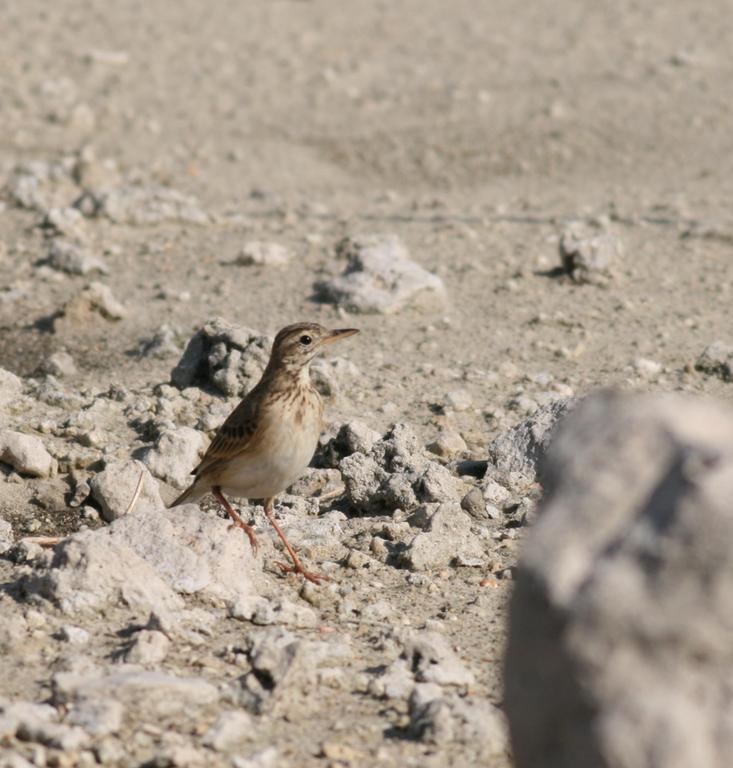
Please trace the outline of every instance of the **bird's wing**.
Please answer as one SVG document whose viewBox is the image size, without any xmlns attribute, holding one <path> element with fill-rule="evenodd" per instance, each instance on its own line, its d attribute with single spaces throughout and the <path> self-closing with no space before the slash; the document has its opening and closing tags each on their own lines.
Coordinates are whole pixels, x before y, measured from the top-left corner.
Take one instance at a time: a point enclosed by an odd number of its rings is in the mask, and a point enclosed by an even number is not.
<svg viewBox="0 0 733 768">
<path fill-rule="evenodd" d="M 201 461 L 192 473 L 198 477 L 216 470 L 216 468 L 248 450 L 252 445 L 259 421 L 258 417 L 260 400 L 256 397 L 245 397 L 220 427 Z"/>
</svg>

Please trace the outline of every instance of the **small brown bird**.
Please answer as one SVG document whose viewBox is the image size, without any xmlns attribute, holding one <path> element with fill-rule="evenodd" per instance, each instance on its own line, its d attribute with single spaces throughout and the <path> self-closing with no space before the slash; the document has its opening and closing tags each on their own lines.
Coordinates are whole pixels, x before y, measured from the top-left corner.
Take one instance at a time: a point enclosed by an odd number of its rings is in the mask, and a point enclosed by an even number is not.
<svg viewBox="0 0 733 768">
<path fill-rule="evenodd" d="M 219 429 L 202 460 L 193 472 L 195 479 L 189 488 L 176 499 L 171 506 L 197 501 L 210 491 L 222 505 L 235 525 L 245 530 L 254 551 L 259 545 L 252 528 L 243 521 L 226 499 L 224 492 L 237 497 L 264 499 L 265 513 L 292 559 L 293 566 L 276 563 L 285 572 L 294 572 L 315 583 L 328 578 L 304 569 L 295 551 L 288 541 L 273 515 L 274 497 L 295 481 L 307 467 L 315 451 L 322 427 L 323 403 L 310 378 L 309 364 L 325 346 L 357 333 L 357 329 L 329 330 L 316 323 L 298 323 L 283 328 L 275 338 L 268 364 L 259 382 L 243 399 Z"/>
</svg>

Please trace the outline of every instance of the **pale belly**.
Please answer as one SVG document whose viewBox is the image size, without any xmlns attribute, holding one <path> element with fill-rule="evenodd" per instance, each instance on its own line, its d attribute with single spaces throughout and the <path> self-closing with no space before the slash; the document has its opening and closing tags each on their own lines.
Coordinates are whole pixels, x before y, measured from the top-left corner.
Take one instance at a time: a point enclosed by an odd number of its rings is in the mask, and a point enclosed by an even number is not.
<svg viewBox="0 0 733 768">
<path fill-rule="evenodd" d="M 302 475 L 313 457 L 320 432 L 321 422 L 320 411 L 302 423 L 276 418 L 264 432 L 259 448 L 232 460 L 220 476 L 219 483 L 225 493 L 233 496 L 256 499 L 273 497 L 284 490 Z"/>
</svg>

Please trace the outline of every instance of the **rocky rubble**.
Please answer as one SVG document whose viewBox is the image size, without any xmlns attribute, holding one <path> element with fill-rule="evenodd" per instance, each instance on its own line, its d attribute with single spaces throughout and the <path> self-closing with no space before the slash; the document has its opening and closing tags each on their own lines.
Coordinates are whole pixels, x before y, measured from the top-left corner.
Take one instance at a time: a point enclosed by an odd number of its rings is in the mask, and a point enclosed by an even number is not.
<svg viewBox="0 0 733 768">
<path fill-rule="evenodd" d="M 546 462 L 547 498 L 520 560 L 510 614 L 510 633 L 505 666 L 506 701 L 517 765 L 526 768 L 537 766 L 617 765 L 627 767 L 728 766 L 733 758 L 726 705 L 730 675 L 731 597 L 733 593 L 733 524 L 728 506 L 733 490 L 733 413 L 719 405 L 672 396 L 632 396 L 606 393 L 585 399 L 570 415 L 552 443 Z"/>
<path fill-rule="evenodd" d="M 408 305 L 441 306 L 444 298 L 445 288 L 441 279 L 411 260 L 405 245 L 394 235 L 369 235 L 346 238 L 337 245 L 337 257 L 348 260 L 343 274 L 329 280 L 317 282 L 315 286 L 316 293 L 321 300 L 334 303 L 350 312 L 387 314 L 398 312 Z"/>
</svg>

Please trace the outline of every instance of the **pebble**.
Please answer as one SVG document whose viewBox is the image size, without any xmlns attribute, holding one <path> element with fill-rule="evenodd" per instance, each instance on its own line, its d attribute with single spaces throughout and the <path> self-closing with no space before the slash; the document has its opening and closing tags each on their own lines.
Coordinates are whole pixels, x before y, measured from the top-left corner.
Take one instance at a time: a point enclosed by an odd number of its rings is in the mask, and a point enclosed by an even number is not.
<svg viewBox="0 0 733 768">
<path fill-rule="evenodd" d="M 280 244 L 272 242 L 254 241 L 250 241 L 244 244 L 240 253 L 233 263 L 237 265 L 246 266 L 259 266 L 282 267 L 288 264 L 291 259 L 291 254 L 289 250 Z"/>
<path fill-rule="evenodd" d="M 73 376 L 78 372 L 73 358 L 68 352 L 60 351 L 52 354 L 43 361 L 42 368 L 44 373 L 60 378 Z"/>
<path fill-rule="evenodd" d="M 0 430 L 0 462 L 10 465 L 19 473 L 36 477 L 51 477 L 57 472 L 57 462 L 46 449 L 41 439 L 35 436 L 9 430 Z"/>
<path fill-rule="evenodd" d="M 441 458 L 448 459 L 452 458 L 457 455 L 461 454 L 467 450 L 467 446 L 460 433 L 452 430 L 444 430 L 439 433 L 436 439 L 427 446 L 427 450 Z"/>
</svg>

